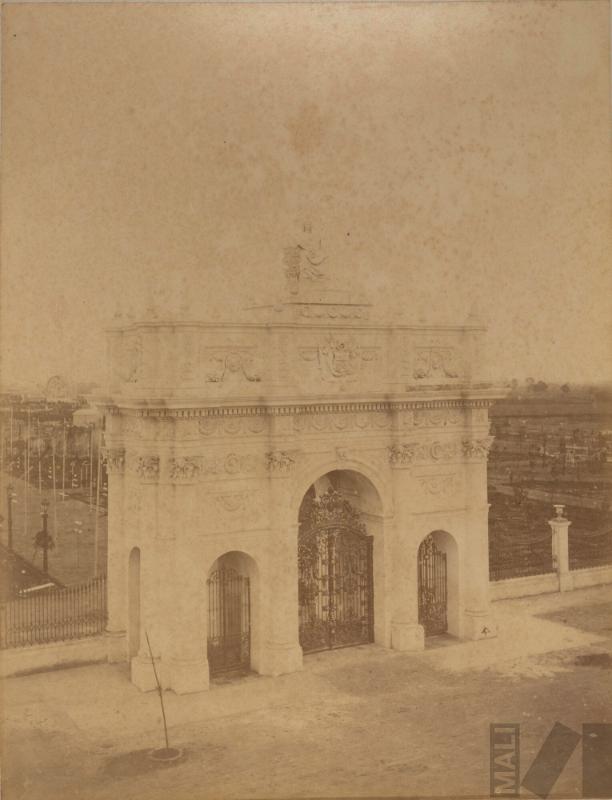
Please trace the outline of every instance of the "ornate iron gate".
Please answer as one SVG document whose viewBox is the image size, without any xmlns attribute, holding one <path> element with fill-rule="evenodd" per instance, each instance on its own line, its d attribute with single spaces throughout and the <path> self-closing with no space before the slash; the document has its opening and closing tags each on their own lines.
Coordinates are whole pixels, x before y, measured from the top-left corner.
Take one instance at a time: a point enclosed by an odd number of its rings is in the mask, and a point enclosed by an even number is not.
<svg viewBox="0 0 612 800">
<path fill-rule="evenodd" d="M 300 643 L 305 653 L 373 642 L 373 604 L 372 537 L 368 536 L 357 511 L 335 489 L 330 489 L 318 499 L 307 497 L 302 507 L 298 543 L 299 589 L 299 631 Z"/>
<path fill-rule="evenodd" d="M 447 633 L 447 565 L 446 554 L 437 548 L 432 534 L 424 539 L 419 548 L 418 557 L 419 624 L 423 625 L 426 636 Z"/>
<path fill-rule="evenodd" d="M 249 578 L 241 575 L 236 570 L 229 568 L 220 568 L 212 573 L 207 582 L 208 588 L 208 658 L 211 677 L 230 671 L 248 670 L 250 666 L 250 599 Z"/>
</svg>

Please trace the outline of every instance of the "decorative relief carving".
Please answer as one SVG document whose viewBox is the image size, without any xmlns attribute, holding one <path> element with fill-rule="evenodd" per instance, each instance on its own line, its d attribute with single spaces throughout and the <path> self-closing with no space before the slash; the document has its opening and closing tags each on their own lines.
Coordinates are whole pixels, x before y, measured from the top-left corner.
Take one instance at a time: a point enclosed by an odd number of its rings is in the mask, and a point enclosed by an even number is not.
<svg viewBox="0 0 612 800">
<path fill-rule="evenodd" d="M 107 449 L 104 458 L 108 474 L 115 473 L 121 473 L 124 471 L 125 463 L 125 451 L 122 449 Z"/>
<path fill-rule="evenodd" d="M 306 303 L 299 306 L 300 312 L 300 316 L 311 319 L 356 319 L 367 320 L 369 317 L 369 308 L 364 305 L 352 305 L 313 303 Z"/>
<path fill-rule="evenodd" d="M 478 459 L 487 458 L 489 450 L 494 440 L 493 436 L 489 436 L 479 439 L 467 439 L 462 441 L 463 454 L 465 457 Z"/>
<path fill-rule="evenodd" d="M 328 380 L 355 379 L 366 363 L 373 361 L 376 357 L 376 347 L 364 347 L 357 344 L 352 337 L 339 338 L 334 335 L 330 335 L 316 347 L 304 348 L 299 349 L 301 359 L 310 362 L 316 361 L 323 379 Z"/>
<path fill-rule="evenodd" d="M 407 465 L 417 462 L 438 461 L 449 460 L 455 457 L 459 454 L 459 443 L 455 441 L 427 441 L 424 442 L 395 443 L 389 447 L 389 460 L 392 465 Z"/>
<path fill-rule="evenodd" d="M 300 281 L 304 279 L 312 281 L 320 280 L 324 274 L 317 269 L 326 259 L 320 240 L 313 235 L 311 223 L 304 223 L 302 231 L 298 237 L 295 245 L 284 248 L 284 259 L 285 273 L 291 294 L 295 294 L 299 292 Z"/>
<path fill-rule="evenodd" d="M 493 437 L 487 437 L 476 440 L 471 439 L 439 441 L 440 440 L 420 442 L 396 443 L 389 447 L 389 462 L 393 465 L 407 465 L 417 462 L 440 462 L 449 461 L 462 456 L 468 458 L 485 458 L 493 441 Z"/>
<path fill-rule="evenodd" d="M 250 474 L 256 471 L 260 463 L 260 458 L 253 454 L 241 454 L 231 453 L 224 455 L 216 455 L 204 459 L 202 465 L 202 474 L 208 476 L 225 474 L 235 476 L 241 474 Z"/>
<path fill-rule="evenodd" d="M 147 480 L 153 480 L 159 477 L 160 461 L 158 456 L 139 456 L 134 465 L 134 472 L 140 477 Z"/>
<path fill-rule="evenodd" d="M 268 471 L 276 473 L 286 473 L 290 471 L 294 465 L 295 461 L 291 454 L 286 451 L 272 451 L 267 453 L 266 454 L 266 464 Z"/>
<path fill-rule="evenodd" d="M 372 412 L 368 413 L 344 414 L 308 414 L 295 416 L 293 420 L 294 431 L 298 433 L 339 431 L 380 430 L 390 429 L 392 423 L 390 413 Z"/>
<path fill-rule="evenodd" d="M 241 417 L 207 418 L 203 418 L 198 421 L 198 431 L 204 436 L 208 436 L 225 434 L 230 435 L 253 435 L 265 433 L 267 428 L 267 419 L 263 416 L 255 416 L 253 417 Z"/>
<path fill-rule="evenodd" d="M 229 352 L 213 354 L 210 359 L 210 364 L 213 368 L 211 372 L 208 372 L 206 378 L 208 382 L 223 382 L 228 375 L 235 375 L 243 378 L 250 382 L 259 382 L 261 379 L 260 375 L 256 373 L 253 358 L 247 353 L 237 350 L 233 350 Z"/>
<path fill-rule="evenodd" d="M 371 349 L 367 350 L 355 344 L 352 339 L 338 339 L 331 334 L 322 345 L 318 345 L 317 356 L 319 366 L 322 372 L 334 378 L 341 378 L 355 375 L 361 367 L 363 361 L 371 361 L 375 356 Z"/>
<path fill-rule="evenodd" d="M 413 374 L 414 379 L 437 378 L 458 378 L 461 370 L 455 347 L 417 347 L 415 350 L 415 358 Z"/>
<path fill-rule="evenodd" d="M 415 409 L 414 414 L 414 427 L 435 427 L 458 426 L 463 422 L 463 413 L 461 409 L 447 408 L 442 408 L 438 409 Z"/>
<path fill-rule="evenodd" d="M 425 451 L 425 447 L 423 444 L 409 443 L 403 443 L 399 444 L 395 443 L 389 447 L 389 462 L 393 465 L 409 465 L 416 459 L 417 447 L 424 455 Z"/>
<path fill-rule="evenodd" d="M 460 477 L 456 474 L 453 473 L 449 474 L 442 474 L 419 476 L 417 478 L 418 483 L 423 494 L 430 496 L 437 497 L 441 499 L 451 497 L 457 494 L 460 487 Z"/>
<path fill-rule="evenodd" d="M 348 460 L 350 456 L 348 450 L 342 447 L 335 447 L 335 454 L 336 458 L 340 461 L 344 461 Z"/>
<path fill-rule="evenodd" d="M 211 495 L 206 503 L 207 511 L 207 519 L 212 529 L 225 532 L 234 528 L 246 529 L 262 527 L 266 521 L 266 507 L 264 501 L 264 496 L 261 492 L 253 491 L 241 491 L 239 492 L 227 492 Z"/>
<path fill-rule="evenodd" d="M 177 457 L 169 459 L 169 475 L 172 480 L 192 480 L 198 477 L 202 470 L 202 459 L 199 457 Z"/>
<path fill-rule="evenodd" d="M 252 493 L 246 492 L 236 492 L 232 493 L 220 494 L 215 495 L 215 501 L 222 510 L 232 514 L 244 512 L 248 509 Z"/>
<path fill-rule="evenodd" d="M 435 441 L 431 443 L 429 453 L 432 461 L 445 461 L 456 457 L 459 453 L 459 446 L 457 442 L 451 441 Z"/>
</svg>

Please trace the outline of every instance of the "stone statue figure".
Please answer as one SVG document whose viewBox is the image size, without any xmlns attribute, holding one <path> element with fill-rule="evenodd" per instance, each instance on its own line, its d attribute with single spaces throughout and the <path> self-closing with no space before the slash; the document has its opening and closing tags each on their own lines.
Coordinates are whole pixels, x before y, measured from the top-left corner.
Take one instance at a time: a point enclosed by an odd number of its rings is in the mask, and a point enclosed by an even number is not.
<svg viewBox="0 0 612 800">
<path fill-rule="evenodd" d="M 285 248 L 284 257 L 285 273 L 289 282 L 291 294 L 297 294 L 300 280 L 304 279 L 311 280 L 317 280 L 323 278 L 323 273 L 317 268 L 325 261 L 326 256 L 323 252 L 320 238 L 317 242 L 312 232 L 312 226 L 304 223 L 303 230 L 296 245 Z"/>
</svg>

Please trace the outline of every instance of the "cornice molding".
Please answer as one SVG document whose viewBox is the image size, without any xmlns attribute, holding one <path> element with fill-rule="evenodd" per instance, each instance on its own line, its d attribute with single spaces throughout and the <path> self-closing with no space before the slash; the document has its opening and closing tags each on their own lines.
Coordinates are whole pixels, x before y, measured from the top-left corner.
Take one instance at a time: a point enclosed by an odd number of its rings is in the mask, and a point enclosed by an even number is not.
<svg viewBox="0 0 612 800">
<path fill-rule="evenodd" d="M 477 397 L 473 398 L 405 399 L 407 400 L 330 402 L 312 403 L 272 403 L 264 405 L 249 405 L 239 406 L 231 405 L 208 407 L 185 407 L 151 406 L 144 408 L 137 403 L 122 405 L 113 402 L 103 406 L 103 410 L 110 415 L 119 414 L 141 418 L 172 418 L 176 419 L 269 417 L 332 414 L 383 412 L 411 411 L 425 409 L 489 409 L 498 397 Z"/>
</svg>

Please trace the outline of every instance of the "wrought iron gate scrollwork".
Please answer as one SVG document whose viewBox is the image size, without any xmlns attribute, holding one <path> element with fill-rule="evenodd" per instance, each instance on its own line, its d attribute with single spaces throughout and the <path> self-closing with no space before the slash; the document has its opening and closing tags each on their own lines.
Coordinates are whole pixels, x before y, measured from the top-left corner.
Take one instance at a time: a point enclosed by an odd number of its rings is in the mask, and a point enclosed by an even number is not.
<svg viewBox="0 0 612 800">
<path fill-rule="evenodd" d="M 250 669 L 250 591 L 249 578 L 230 568 L 221 568 L 214 571 L 208 579 L 208 637 L 207 646 L 209 666 L 211 676 L 233 671 Z"/>
<path fill-rule="evenodd" d="M 366 643 L 373 641 L 373 602 L 372 541 L 358 513 L 338 491 L 330 489 L 317 499 L 307 496 L 302 507 L 298 543 L 298 564 L 299 578 L 298 591 L 300 622 L 299 629 L 300 643 L 305 653 Z"/>
<path fill-rule="evenodd" d="M 439 635 L 447 632 L 447 565 L 446 554 L 437 547 L 432 533 L 424 539 L 419 548 L 418 555 L 418 580 L 419 622 L 424 627 L 426 636 Z"/>
</svg>

